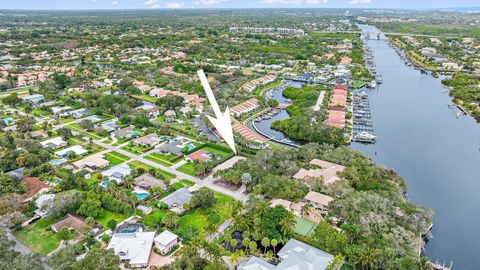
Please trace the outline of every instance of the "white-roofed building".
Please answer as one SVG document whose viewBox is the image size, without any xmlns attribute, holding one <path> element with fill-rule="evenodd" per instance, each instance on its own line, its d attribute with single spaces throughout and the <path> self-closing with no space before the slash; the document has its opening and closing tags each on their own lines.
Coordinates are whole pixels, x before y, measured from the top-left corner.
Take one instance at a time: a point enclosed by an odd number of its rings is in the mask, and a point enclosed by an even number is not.
<svg viewBox="0 0 480 270">
<path fill-rule="evenodd" d="M 178 244 L 178 236 L 175 234 L 167 230 L 163 231 L 163 232 L 156 236 L 154 240 L 157 250 L 163 254 L 165 254 L 171 251 L 174 246 Z"/>
<path fill-rule="evenodd" d="M 76 154 L 78 156 L 84 155 L 88 153 L 88 150 L 84 149 L 81 145 L 75 145 L 55 152 L 55 155 L 61 157 L 67 157 L 70 152 L 72 152 Z"/>
<path fill-rule="evenodd" d="M 332 263 L 334 256 L 328 253 L 292 238 L 285 245 L 277 254 L 280 260 L 279 264 L 275 266 L 257 257 L 252 257 L 247 261 L 241 263 L 237 269 L 240 270 L 314 270 L 324 270 Z"/>
<path fill-rule="evenodd" d="M 113 250 L 116 255 L 120 257 L 121 261 L 129 263 L 131 267 L 138 268 L 146 268 L 148 265 L 148 261 L 150 256 L 154 238 L 155 238 L 155 232 L 136 232 L 134 233 L 117 233 L 113 235 L 111 239 L 107 248 Z"/>
<path fill-rule="evenodd" d="M 56 137 L 40 142 L 40 144 L 45 148 L 49 148 L 54 149 L 66 146 L 67 145 L 69 145 L 60 137 Z"/>
<path fill-rule="evenodd" d="M 48 210 L 43 208 L 55 198 L 55 194 L 41 194 L 35 201 L 35 205 L 37 209 L 35 211 L 36 214 L 43 218 L 44 217 L 48 215 Z"/>
<path fill-rule="evenodd" d="M 109 180 L 113 180 L 119 183 L 123 181 L 123 178 L 131 173 L 131 169 L 127 164 L 123 163 L 122 163 L 101 172 L 102 176 L 108 177 Z"/>
</svg>

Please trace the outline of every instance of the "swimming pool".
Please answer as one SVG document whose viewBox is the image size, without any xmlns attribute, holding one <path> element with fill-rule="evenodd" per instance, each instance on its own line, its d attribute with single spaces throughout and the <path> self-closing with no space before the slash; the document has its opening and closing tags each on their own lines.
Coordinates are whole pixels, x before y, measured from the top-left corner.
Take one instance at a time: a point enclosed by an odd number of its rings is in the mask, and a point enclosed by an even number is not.
<svg viewBox="0 0 480 270">
<path fill-rule="evenodd" d="M 103 187 L 107 187 L 107 183 L 108 185 L 107 181 L 103 181 L 99 184 Z"/>
<path fill-rule="evenodd" d="M 55 159 L 48 161 L 51 163 L 49 164 L 55 165 L 59 165 L 63 163 L 64 161 L 61 159 Z"/>
<path fill-rule="evenodd" d="M 137 198 L 137 199 L 142 200 L 148 196 L 148 193 L 135 193 L 135 194 Z"/>
<path fill-rule="evenodd" d="M 195 146 L 193 143 L 192 143 L 187 143 L 185 146 L 189 149 L 187 150 L 191 150 L 196 147 Z"/>
</svg>

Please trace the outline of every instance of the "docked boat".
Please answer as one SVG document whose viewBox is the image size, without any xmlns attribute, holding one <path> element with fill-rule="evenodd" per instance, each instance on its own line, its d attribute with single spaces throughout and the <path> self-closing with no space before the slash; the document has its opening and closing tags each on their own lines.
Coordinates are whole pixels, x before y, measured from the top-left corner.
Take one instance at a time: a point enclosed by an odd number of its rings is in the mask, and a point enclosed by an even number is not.
<svg viewBox="0 0 480 270">
<path fill-rule="evenodd" d="M 352 138 L 356 141 L 359 142 L 371 143 L 374 143 L 376 139 L 376 136 L 368 132 L 361 132 L 357 134 Z"/>
</svg>

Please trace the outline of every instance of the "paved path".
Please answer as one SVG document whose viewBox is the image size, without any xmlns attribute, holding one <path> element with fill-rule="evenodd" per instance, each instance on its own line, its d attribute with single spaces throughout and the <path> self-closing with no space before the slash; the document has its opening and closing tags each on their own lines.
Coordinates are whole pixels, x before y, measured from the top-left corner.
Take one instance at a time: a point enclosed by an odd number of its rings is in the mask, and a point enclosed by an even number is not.
<svg viewBox="0 0 480 270">
<path fill-rule="evenodd" d="M 211 175 L 204 180 L 192 176 L 181 172 L 176 171 L 175 168 L 165 166 L 152 161 L 148 160 L 141 156 L 136 155 L 120 148 L 102 142 L 97 140 L 93 140 L 93 142 L 105 148 L 119 153 L 127 156 L 134 160 L 136 160 L 153 167 L 166 171 L 175 175 L 179 179 L 186 179 L 194 182 L 200 186 L 209 188 L 213 190 L 227 195 L 232 197 L 237 200 L 246 201 L 248 198 L 248 196 L 237 191 L 233 191 L 223 187 L 214 184 Z"/>
<path fill-rule="evenodd" d="M 26 255 L 31 254 L 33 254 L 33 252 L 27 247 L 20 242 L 10 231 L 11 230 L 6 230 L 6 235 L 9 240 L 15 242 L 14 250 Z"/>
<path fill-rule="evenodd" d="M 319 111 L 321 108 L 325 93 L 325 91 L 321 91 L 317 100 L 316 104 L 313 109 L 313 111 Z"/>
</svg>

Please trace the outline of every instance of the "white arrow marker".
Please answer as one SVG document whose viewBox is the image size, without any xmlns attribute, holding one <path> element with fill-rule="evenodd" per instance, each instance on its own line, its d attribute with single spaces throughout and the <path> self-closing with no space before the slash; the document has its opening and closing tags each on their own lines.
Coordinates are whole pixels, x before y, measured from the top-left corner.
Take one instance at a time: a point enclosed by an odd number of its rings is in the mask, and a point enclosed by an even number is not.
<svg viewBox="0 0 480 270">
<path fill-rule="evenodd" d="M 203 70 L 198 70 L 197 73 L 199 77 L 208 99 L 216 117 L 216 118 L 207 115 L 208 118 L 213 125 L 218 131 L 227 144 L 233 151 L 236 155 L 236 151 L 232 128 L 230 115 L 228 105 L 223 115 L 215 98 L 211 88 L 205 75 Z"/>
</svg>

